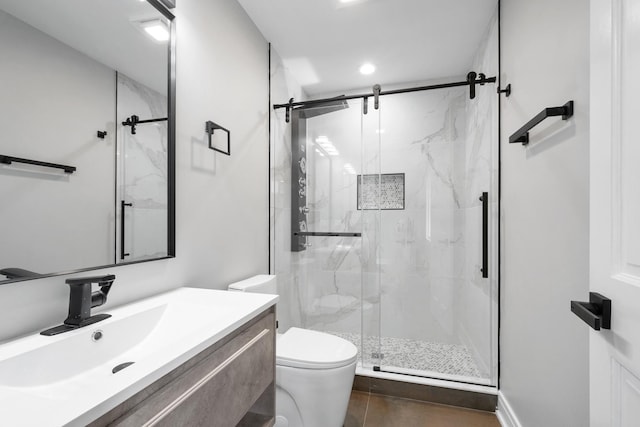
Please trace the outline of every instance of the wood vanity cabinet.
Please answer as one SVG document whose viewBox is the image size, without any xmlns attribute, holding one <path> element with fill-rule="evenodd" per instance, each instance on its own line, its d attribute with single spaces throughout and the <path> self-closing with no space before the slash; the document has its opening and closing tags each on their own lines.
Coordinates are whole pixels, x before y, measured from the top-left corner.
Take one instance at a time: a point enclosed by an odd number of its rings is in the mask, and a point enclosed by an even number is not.
<svg viewBox="0 0 640 427">
<path fill-rule="evenodd" d="M 149 426 L 168 427 L 185 426 L 229 427 L 238 426 L 273 426 L 275 421 L 275 306 L 267 310 L 242 326 L 236 331 L 205 350 L 90 424 L 91 427 L 106 426 L 132 427 Z"/>
</svg>

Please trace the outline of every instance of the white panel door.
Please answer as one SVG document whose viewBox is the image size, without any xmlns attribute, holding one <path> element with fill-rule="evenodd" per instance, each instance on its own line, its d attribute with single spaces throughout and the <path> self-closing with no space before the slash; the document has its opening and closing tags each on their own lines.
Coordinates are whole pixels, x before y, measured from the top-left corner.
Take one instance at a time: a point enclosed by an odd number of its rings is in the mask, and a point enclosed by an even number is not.
<svg viewBox="0 0 640 427">
<path fill-rule="evenodd" d="M 591 426 L 640 426 L 640 420 L 640 0 L 591 0 L 591 78 L 590 190 L 590 289 L 611 299 L 612 316 L 610 329 L 590 330 L 590 412 Z"/>
</svg>

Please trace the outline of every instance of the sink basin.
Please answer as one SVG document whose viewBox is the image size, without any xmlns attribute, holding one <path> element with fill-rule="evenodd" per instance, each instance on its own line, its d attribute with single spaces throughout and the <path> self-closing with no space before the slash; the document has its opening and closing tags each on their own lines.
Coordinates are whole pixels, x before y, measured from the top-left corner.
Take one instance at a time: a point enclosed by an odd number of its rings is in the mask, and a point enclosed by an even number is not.
<svg viewBox="0 0 640 427">
<path fill-rule="evenodd" d="M 84 329 L 70 332 L 61 339 L 48 341 L 39 337 L 29 338 L 19 343 L 7 345 L 6 354 L 14 353 L 14 356 L 9 356 L 0 362 L 0 386 L 19 387 L 29 387 L 40 386 L 68 380 L 93 368 L 104 364 L 124 354 L 147 338 L 159 323 L 167 308 L 165 304 L 118 318 L 111 322 L 104 322 Z"/>
<path fill-rule="evenodd" d="M 84 425 L 111 409 L 228 334 L 277 301 L 278 296 L 191 288 L 181 288 L 171 292 L 117 308 L 105 309 L 112 317 L 86 327 L 51 337 L 36 334 L 0 345 L 0 425 L 25 426 L 39 426 Z"/>
</svg>

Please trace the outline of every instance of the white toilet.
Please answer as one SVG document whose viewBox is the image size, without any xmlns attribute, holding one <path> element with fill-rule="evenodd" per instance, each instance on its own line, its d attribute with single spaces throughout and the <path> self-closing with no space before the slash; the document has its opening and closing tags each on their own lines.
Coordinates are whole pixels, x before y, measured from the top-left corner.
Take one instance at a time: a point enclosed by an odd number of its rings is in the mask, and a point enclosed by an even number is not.
<svg viewBox="0 0 640 427">
<path fill-rule="evenodd" d="M 344 422 L 356 368 L 357 349 L 350 341 L 325 333 L 297 328 L 291 328 L 283 334 L 278 334 L 276 344 L 276 427 L 342 427 Z M 277 294 L 276 275 L 259 275 L 230 285 L 228 290 L 273 294 Z"/>
</svg>

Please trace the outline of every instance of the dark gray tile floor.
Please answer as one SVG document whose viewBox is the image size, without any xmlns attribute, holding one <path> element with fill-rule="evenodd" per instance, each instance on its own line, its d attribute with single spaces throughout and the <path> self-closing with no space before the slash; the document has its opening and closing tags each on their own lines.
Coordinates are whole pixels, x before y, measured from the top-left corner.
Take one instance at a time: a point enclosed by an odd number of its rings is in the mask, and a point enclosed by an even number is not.
<svg viewBox="0 0 640 427">
<path fill-rule="evenodd" d="M 356 391 L 352 391 L 348 411 L 344 427 L 449 427 L 501 427 L 494 413 L 442 405 L 419 401 Z"/>
</svg>

